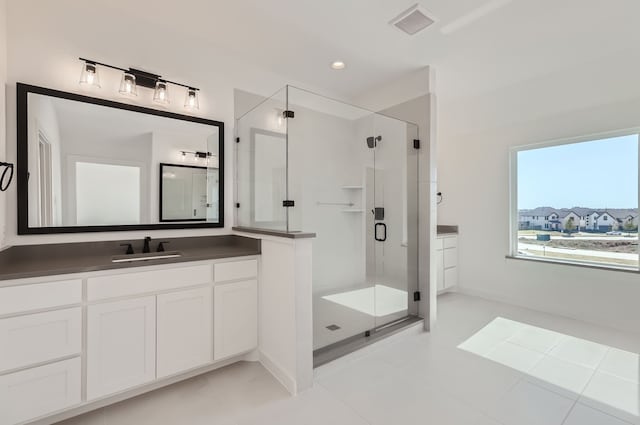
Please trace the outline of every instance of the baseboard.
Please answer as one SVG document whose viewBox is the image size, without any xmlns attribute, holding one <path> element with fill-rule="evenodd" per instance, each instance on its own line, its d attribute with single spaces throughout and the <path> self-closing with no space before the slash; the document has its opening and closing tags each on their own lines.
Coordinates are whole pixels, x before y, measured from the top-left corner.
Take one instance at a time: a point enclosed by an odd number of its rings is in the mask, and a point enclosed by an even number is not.
<svg viewBox="0 0 640 425">
<path fill-rule="evenodd" d="M 264 352 L 260 351 L 259 356 L 259 360 L 262 365 L 284 386 L 291 395 L 297 395 L 297 384 L 295 380 L 281 367 L 267 355 Z"/>
</svg>

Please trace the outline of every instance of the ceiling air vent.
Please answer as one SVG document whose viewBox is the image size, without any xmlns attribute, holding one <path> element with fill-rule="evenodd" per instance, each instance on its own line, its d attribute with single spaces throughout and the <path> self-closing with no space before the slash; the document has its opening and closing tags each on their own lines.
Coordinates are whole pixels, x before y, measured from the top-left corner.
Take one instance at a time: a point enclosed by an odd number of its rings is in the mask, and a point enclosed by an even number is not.
<svg viewBox="0 0 640 425">
<path fill-rule="evenodd" d="M 418 5 L 420 4 L 416 4 L 402 13 L 391 21 L 390 24 L 407 34 L 413 35 L 433 24 L 436 20 L 423 8 Z"/>
</svg>

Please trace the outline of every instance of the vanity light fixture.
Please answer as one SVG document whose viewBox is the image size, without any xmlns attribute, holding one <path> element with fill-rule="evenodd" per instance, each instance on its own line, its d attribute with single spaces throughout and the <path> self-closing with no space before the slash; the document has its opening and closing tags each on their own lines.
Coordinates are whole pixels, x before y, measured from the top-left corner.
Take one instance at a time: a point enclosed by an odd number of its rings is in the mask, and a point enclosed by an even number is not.
<svg viewBox="0 0 640 425">
<path fill-rule="evenodd" d="M 157 103 L 167 105 L 170 103 L 167 82 L 158 80 L 155 85 L 155 90 L 153 100 Z"/>
<path fill-rule="evenodd" d="M 185 108 L 193 110 L 195 110 L 199 109 L 198 89 L 190 87 L 188 89 L 187 87 L 187 92 L 185 100 Z"/>
<path fill-rule="evenodd" d="M 119 91 L 122 95 L 137 96 L 137 91 L 136 78 L 134 74 L 127 72 L 123 72 L 122 78 Z"/>
<path fill-rule="evenodd" d="M 191 151 L 180 151 L 182 155 L 183 159 L 187 154 L 192 155 L 197 159 L 206 159 L 210 157 L 216 156 L 218 156 L 211 153 L 211 152 Z"/>
<path fill-rule="evenodd" d="M 91 86 L 98 88 L 100 88 L 100 84 L 98 70 L 97 65 L 95 62 L 84 60 L 85 62 L 83 63 L 80 80 L 80 84 Z"/>
<path fill-rule="evenodd" d="M 339 60 L 331 63 L 331 68 L 335 70 L 341 70 L 345 68 L 346 66 L 346 65 L 343 61 L 339 61 Z"/>
<path fill-rule="evenodd" d="M 131 68 L 127 69 L 107 64 L 84 58 L 79 58 L 83 63 L 82 73 L 79 83 L 100 87 L 98 72 L 100 66 L 118 70 L 123 72 L 119 92 L 124 95 L 129 96 L 137 96 L 137 86 L 154 89 L 154 94 L 153 98 L 154 102 L 164 105 L 169 105 L 169 84 L 186 88 L 185 109 L 195 110 L 199 109 L 198 88 L 168 80 L 163 78 L 159 75 L 137 69 Z"/>
</svg>

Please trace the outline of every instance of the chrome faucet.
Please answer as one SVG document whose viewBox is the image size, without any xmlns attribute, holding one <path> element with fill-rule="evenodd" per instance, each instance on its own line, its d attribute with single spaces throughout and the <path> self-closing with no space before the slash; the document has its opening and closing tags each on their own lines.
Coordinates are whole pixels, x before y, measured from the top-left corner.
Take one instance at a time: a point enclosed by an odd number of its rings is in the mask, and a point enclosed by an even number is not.
<svg viewBox="0 0 640 425">
<path fill-rule="evenodd" d="M 144 239 L 143 253 L 150 253 L 150 247 L 151 237 L 146 236 Z"/>
</svg>

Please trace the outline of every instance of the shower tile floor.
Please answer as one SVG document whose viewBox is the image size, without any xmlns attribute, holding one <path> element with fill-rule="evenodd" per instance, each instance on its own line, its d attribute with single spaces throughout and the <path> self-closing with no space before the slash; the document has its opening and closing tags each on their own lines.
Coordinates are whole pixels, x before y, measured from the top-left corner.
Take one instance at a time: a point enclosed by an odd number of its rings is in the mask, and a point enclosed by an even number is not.
<svg viewBox="0 0 640 425">
<path fill-rule="evenodd" d="M 439 320 L 432 334 L 407 332 L 316 369 L 314 387 L 292 398 L 259 363 L 240 363 L 97 411 L 68 421 L 63 424 L 112 425 L 218 424 L 225 425 L 348 425 L 438 424 L 446 425 L 640 425 L 640 336 L 486 300 L 449 293 L 439 298 Z"/>
<path fill-rule="evenodd" d="M 314 350 L 318 349 L 372 329 L 380 325 L 388 323 L 406 316 L 408 307 L 408 294 L 406 290 L 397 289 L 386 285 L 379 285 L 314 297 L 313 309 L 314 313 Z"/>
</svg>

